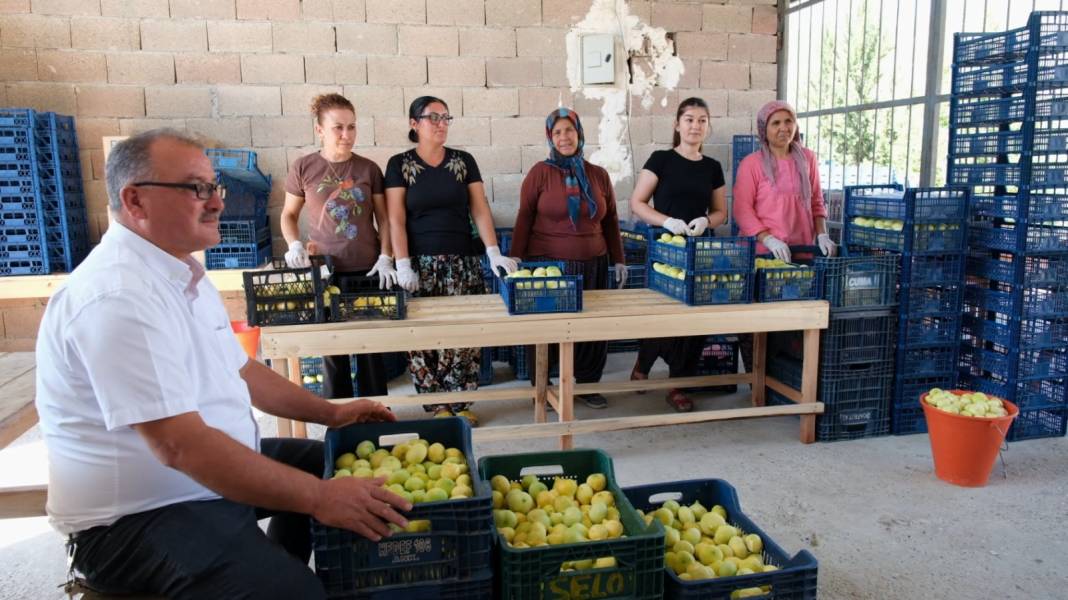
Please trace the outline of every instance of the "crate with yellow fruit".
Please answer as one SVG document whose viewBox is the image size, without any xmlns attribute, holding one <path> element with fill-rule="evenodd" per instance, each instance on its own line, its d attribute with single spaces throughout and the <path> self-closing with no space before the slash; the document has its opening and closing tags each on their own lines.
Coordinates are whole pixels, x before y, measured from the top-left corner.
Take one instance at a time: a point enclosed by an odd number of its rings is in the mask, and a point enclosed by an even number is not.
<svg viewBox="0 0 1068 600">
<path fill-rule="evenodd" d="M 404 291 L 400 289 L 384 290 L 380 289 L 378 277 L 355 277 L 347 276 L 340 281 L 341 286 L 330 285 L 323 292 L 324 305 L 330 307 L 329 320 L 335 322 L 369 319 L 404 319 L 406 315 L 406 296 Z"/>
<path fill-rule="evenodd" d="M 818 299 L 822 297 L 822 271 L 811 266 L 815 256 L 822 256 L 818 248 L 807 246 L 791 246 L 792 262 L 788 263 L 776 258 L 762 256 L 754 259 L 755 284 L 755 297 L 758 302 L 767 302 Z"/>
<path fill-rule="evenodd" d="M 564 262 L 552 261 L 523 261 L 518 269 L 499 282 L 499 292 L 510 315 L 570 312 L 581 312 L 583 279 L 582 275 L 564 275 Z"/>
<path fill-rule="evenodd" d="M 243 272 L 243 277 L 248 321 L 250 325 L 268 326 L 325 322 L 326 314 L 323 293 L 326 289 L 326 283 L 321 268 L 327 264 L 327 257 L 312 254 L 310 268 L 288 268 L 283 258 L 274 258 L 270 269 Z"/>
</svg>

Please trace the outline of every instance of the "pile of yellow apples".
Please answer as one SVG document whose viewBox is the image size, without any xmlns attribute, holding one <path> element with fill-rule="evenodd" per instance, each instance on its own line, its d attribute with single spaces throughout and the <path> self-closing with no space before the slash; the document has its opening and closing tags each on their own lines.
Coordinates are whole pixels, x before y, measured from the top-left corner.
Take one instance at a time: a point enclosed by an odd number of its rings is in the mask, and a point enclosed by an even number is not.
<svg viewBox="0 0 1068 600">
<path fill-rule="evenodd" d="M 512 273 L 506 276 L 510 279 L 547 278 L 562 277 L 563 274 L 560 268 L 554 265 L 546 267 L 537 267 L 532 270 L 525 268 L 519 269 Z M 570 281 L 548 281 L 546 282 L 520 282 L 516 283 L 516 289 L 557 289 L 561 287 L 571 287 L 574 283 Z"/>
<path fill-rule="evenodd" d="M 776 258 L 771 259 L 761 258 L 754 258 L 754 270 L 769 269 L 796 269 L 792 272 L 784 272 L 766 273 L 767 279 L 803 279 L 813 277 L 815 272 L 806 265 L 788 263 Z"/>
<path fill-rule="evenodd" d="M 963 416 L 983 418 L 1005 417 L 1009 414 L 1001 399 L 989 396 L 981 392 L 974 392 L 958 394 L 938 388 L 933 388 L 925 395 L 924 402 L 942 411 Z"/>
<path fill-rule="evenodd" d="M 336 459 L 333 478 L 354 477 L 369 479 L 383 477 L 387 479 L 383 487 L 415 504 L 473 497 L 473 484 L 466 457 L 462 451 L 420 438 L 406 443 L 397 444 L 390 450 L 376 447 L 374 441 L 366 440 L 359 443 L 354 451 L 342 454 Z"/>
<path fill-rule="evenodd" d="M 674 235 L 665 232 L 660 235 L 658 239 L 659 242 L 666 243 L 675 246 L 684 247 L 686 244 L 686 237 L 679 235 Z"/>
<path fill-rule="evenodd" d="M 674 279 L 682 280 L 686 280 L 686 271 L 683 269 L 662 263 L 654 262 L 652 265 L 655 272 L 665 275 Z"/>
<path fill-rule="evenodd" d="M 777 566 L 765 564 L 763 557 L 763 542 L 759 534 L 748 534 L 727 523 L 727 512 L 723 506 L 715 505 L 709 510 L 698 501 L 686 507 L 675 500 L 668 500 L 657 509 L 641 514 L 647 523 L 657 520 L 664 526 L 666 543 L 665 566 L 670 569 L 682 580 L 695 581 L 775 571 Z M 740 598 L 764 595 L 770 590 L 759 587 L 753 587 L 734 591 L 731 596 Z"/>
<path fill-rule="evenodd" d="M 896 231 L 902 231 L 904 227 L 904 221 L 893 219 L 872 218 L 866 217 L 854 217 L 851 222 L 854 225 L 862 227 L 868 227 L 876 229 Z M 959 229 L 960 223 L 946 222 L 944 223 L 918 223 L 914 225 L 914 231 L 954 231 Z"/>
</svg>

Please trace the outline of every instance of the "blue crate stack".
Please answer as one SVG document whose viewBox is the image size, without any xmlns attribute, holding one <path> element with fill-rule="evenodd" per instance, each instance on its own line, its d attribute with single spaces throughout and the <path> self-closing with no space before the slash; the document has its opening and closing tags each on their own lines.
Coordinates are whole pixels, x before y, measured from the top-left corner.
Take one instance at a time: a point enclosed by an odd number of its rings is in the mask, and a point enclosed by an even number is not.
<svg viewBox="0 0 1068 600">
<path fill-rule="evenodd" d="M 322 357 L 301 357 L 300 366 L 303 387 L 318 395 L 322 394 L 323 383 L 322 379 L 323 373 L 323 364 Z M 387 380 L 394 379 L 407 371 L 407 358 L 406 353 L 397 352 L 393 353 L 387 353 L 383 356 Z M 351 373 L 355 393 L 359 393 L 356 387 L 356 355 L 350 355 Z M 489 376 L 492 380 L 492 371 Z"/>
<path fill-rule="evenodd" d="M 270 177 L 263 174 L 258 167 L 255 151 L 235 149 L 207 149 L 207 153 L 215 169 L 218 181 L 226 187 L 227 193 L 220 224 L 220 244 L 206 251 L 206 265 L 208 269 L 255 268 L 265 263 L 271 256 L 271 235 L 267 207 L 271 185 Z"/>
<path fill-rule="evenodd" d="M 963 327 L 960 350 L 960 378 L 962 387 L 983 391 L 1016 402 L 1021 412 L 1006 437 L 1010 441 L 1064 436 L 1068 419 L 1068 65 L 1068 12 L 1034 12 L 1025 27 L 997 33 L 961 33 L 955 35 L 950 118 L 948 182 L 969 187 L 972 193 L 970 221 L 970 252 L 967 258 Z"/>
<path fill-rule="evenodd" d="M 862 248 L 889 253 L 900 258 L 900 273 L 898 289 L 898 325 L 896 359 L 897 370 L 891 414 L 893 434 L 925 433 L 926 422 L 918 402 L 920 394 L 934 387 L 950 389 L 957 385 L 957 361 L 961 328 L 961 312 L 964 288 L 964 266 L 967 243 L 968 190 L 964 188 L 915 188 L 902 191 L 899 186 L 853 186 L 845 189 L 845 242 L 848 248 Z"/>
<path fill-rule="evenodd" d="M 0 109 L 0 275 L 32 275 L 72 271 L 89 253 L 89 232 L 78 147 L 73 117 L 23 108 Z"/>
<path fill-rule="evenodd" d="M 755 135 L 734 135 L 732 139 L 732 167 L 731 190 L 737 179 L 737 171 L 741 161 L 747 156 L 758 149 L 759 143 L 759 138 Z M 731 229 L 731 235 L 738 236 L 738 228 L 734 218 L 733 211 L 730 215 Z"/>
</svg>

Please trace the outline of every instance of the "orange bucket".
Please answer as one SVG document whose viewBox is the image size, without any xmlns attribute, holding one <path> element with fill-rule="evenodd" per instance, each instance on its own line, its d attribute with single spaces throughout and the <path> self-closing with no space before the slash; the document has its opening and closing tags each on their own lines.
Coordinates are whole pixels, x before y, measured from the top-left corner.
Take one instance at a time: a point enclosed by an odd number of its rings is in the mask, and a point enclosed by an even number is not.
<svg viewBox="0 0 1068 600">
<path fill-rule="evenodd" d="M 919 398 L 926 417 L 936 476 L 949 483 L 967 487 L 980 487 L 986 484 L 1008 430 L 1019 409 L 1011 402 L 1002 400 L 1008 415 L 1003 417 L 971 417 L 946 412 L 928 404 L 925 393 Z M 960 395 L 971 392 L 962 390 L 949 390 L 955 394 Z"/>
<path fill-rule="evenodd" d="M 251 359 L 255 360 L 257 356 L 258 352 L 260 336 L 260 328 L 255 326 L 250 326 L 246 320 L 230 320 L 231 326 L 242 347 Z"/>
</svg>

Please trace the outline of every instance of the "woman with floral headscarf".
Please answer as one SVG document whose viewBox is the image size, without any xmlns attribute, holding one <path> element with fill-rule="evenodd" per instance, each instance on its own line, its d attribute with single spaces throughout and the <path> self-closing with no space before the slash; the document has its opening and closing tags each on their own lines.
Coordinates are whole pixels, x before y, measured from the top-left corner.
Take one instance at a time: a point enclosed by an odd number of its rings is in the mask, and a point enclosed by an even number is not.
<svg viewBox="0 0 1068 600">
<path fill-rule="evenodd" d="M 757 254 L 769 253 L 786 262 L 791 262 L 790 245 L 817 245 L 825 256 L 836 255 L 837 246 L 829 237 L 826 222 L 827 212 L 823 199 L 816 156 L 801 143 L 795 110 L 786 102 L 775 100 L 764 105 L 757 114 L 756 122 L 760 147 L 740 162 L 734 184 L 734 213 L 741 235 L 757 236 Z M 752 368 L 752 336 L 744 335 L 739 337 L 744 368 Z"/>
<path fill-rule="evenodd" d="M 318 95 L 312 102 L 311 111 L 315 118 L 315 131 L 323 143 L 320 150 L 297 159 L 290 168 L 285 184 L 285 203 L 281 215 L 281 231 L 288 244 L 285 260 L 290 268 L 310 267 L 308 253 L 331 255 L 335 271 L 332 283 L 346 288 L 350 281 L 363 281 L 367 275 L 378 275 L 380 288 L 387 289 L 396 282 L 386 210 L 382 172 L 374 162 L 353 152 L 357 134 L 355 108 L 349 100 L 338 93 Z M 322 395 L 327 398 L 347 398 L 355 396 L 349 355 L 324 356 Z M 356 356 L 356 390 L 362 396 L 387 395 L 386 371 L 381 354 L 361 354 Z M 309 244 L 307 249 L 301 239 L 299 222 L 302 214 Z"/>
<path fill-rule="evenodd" d="M 742 235 L 756 236 L 758 240 L 757 253 L 770 253 L 787 263 L 791 260 L 789 245 L 817 245 L 825 255 L 834 256 L 837 247 L 827 234 L 826 212 L 815 155 L 802 144 L 797 125 L 796 113 L 788 103 L 776 100 L 765 104 L 758 113 L 756 121 L 760 148 L 741 161 L 734 184 L 734 215 Z"/>
<path fill-rule="evenodd" d="M 520 203 L 512 237 L 511 254 L 526 260 L 554 260 L 565 262 L 565 275 L 583 275 L 583 289 L 609 289 L 609 271 L 612 264 L 614 284 L 622 288 L 627 276 L 613 187 L 607 171 L 583 158 L 584 136 L 580 118 L 572 109 L 560 108 L 547 115 L 545 130 L 550 157 L 530 168 L 521 186 Z M 600 380 L 607 358 L 607 342 L 576 343 L 574 358 L 576 383 L 592 383 Z M 584 394 L 579 397 L 591 408 L 606 408 L 607 400 L 599 394 Z M 533 352 L 528 352 L 529 372 L 533 372 Z"/>
</svg>

